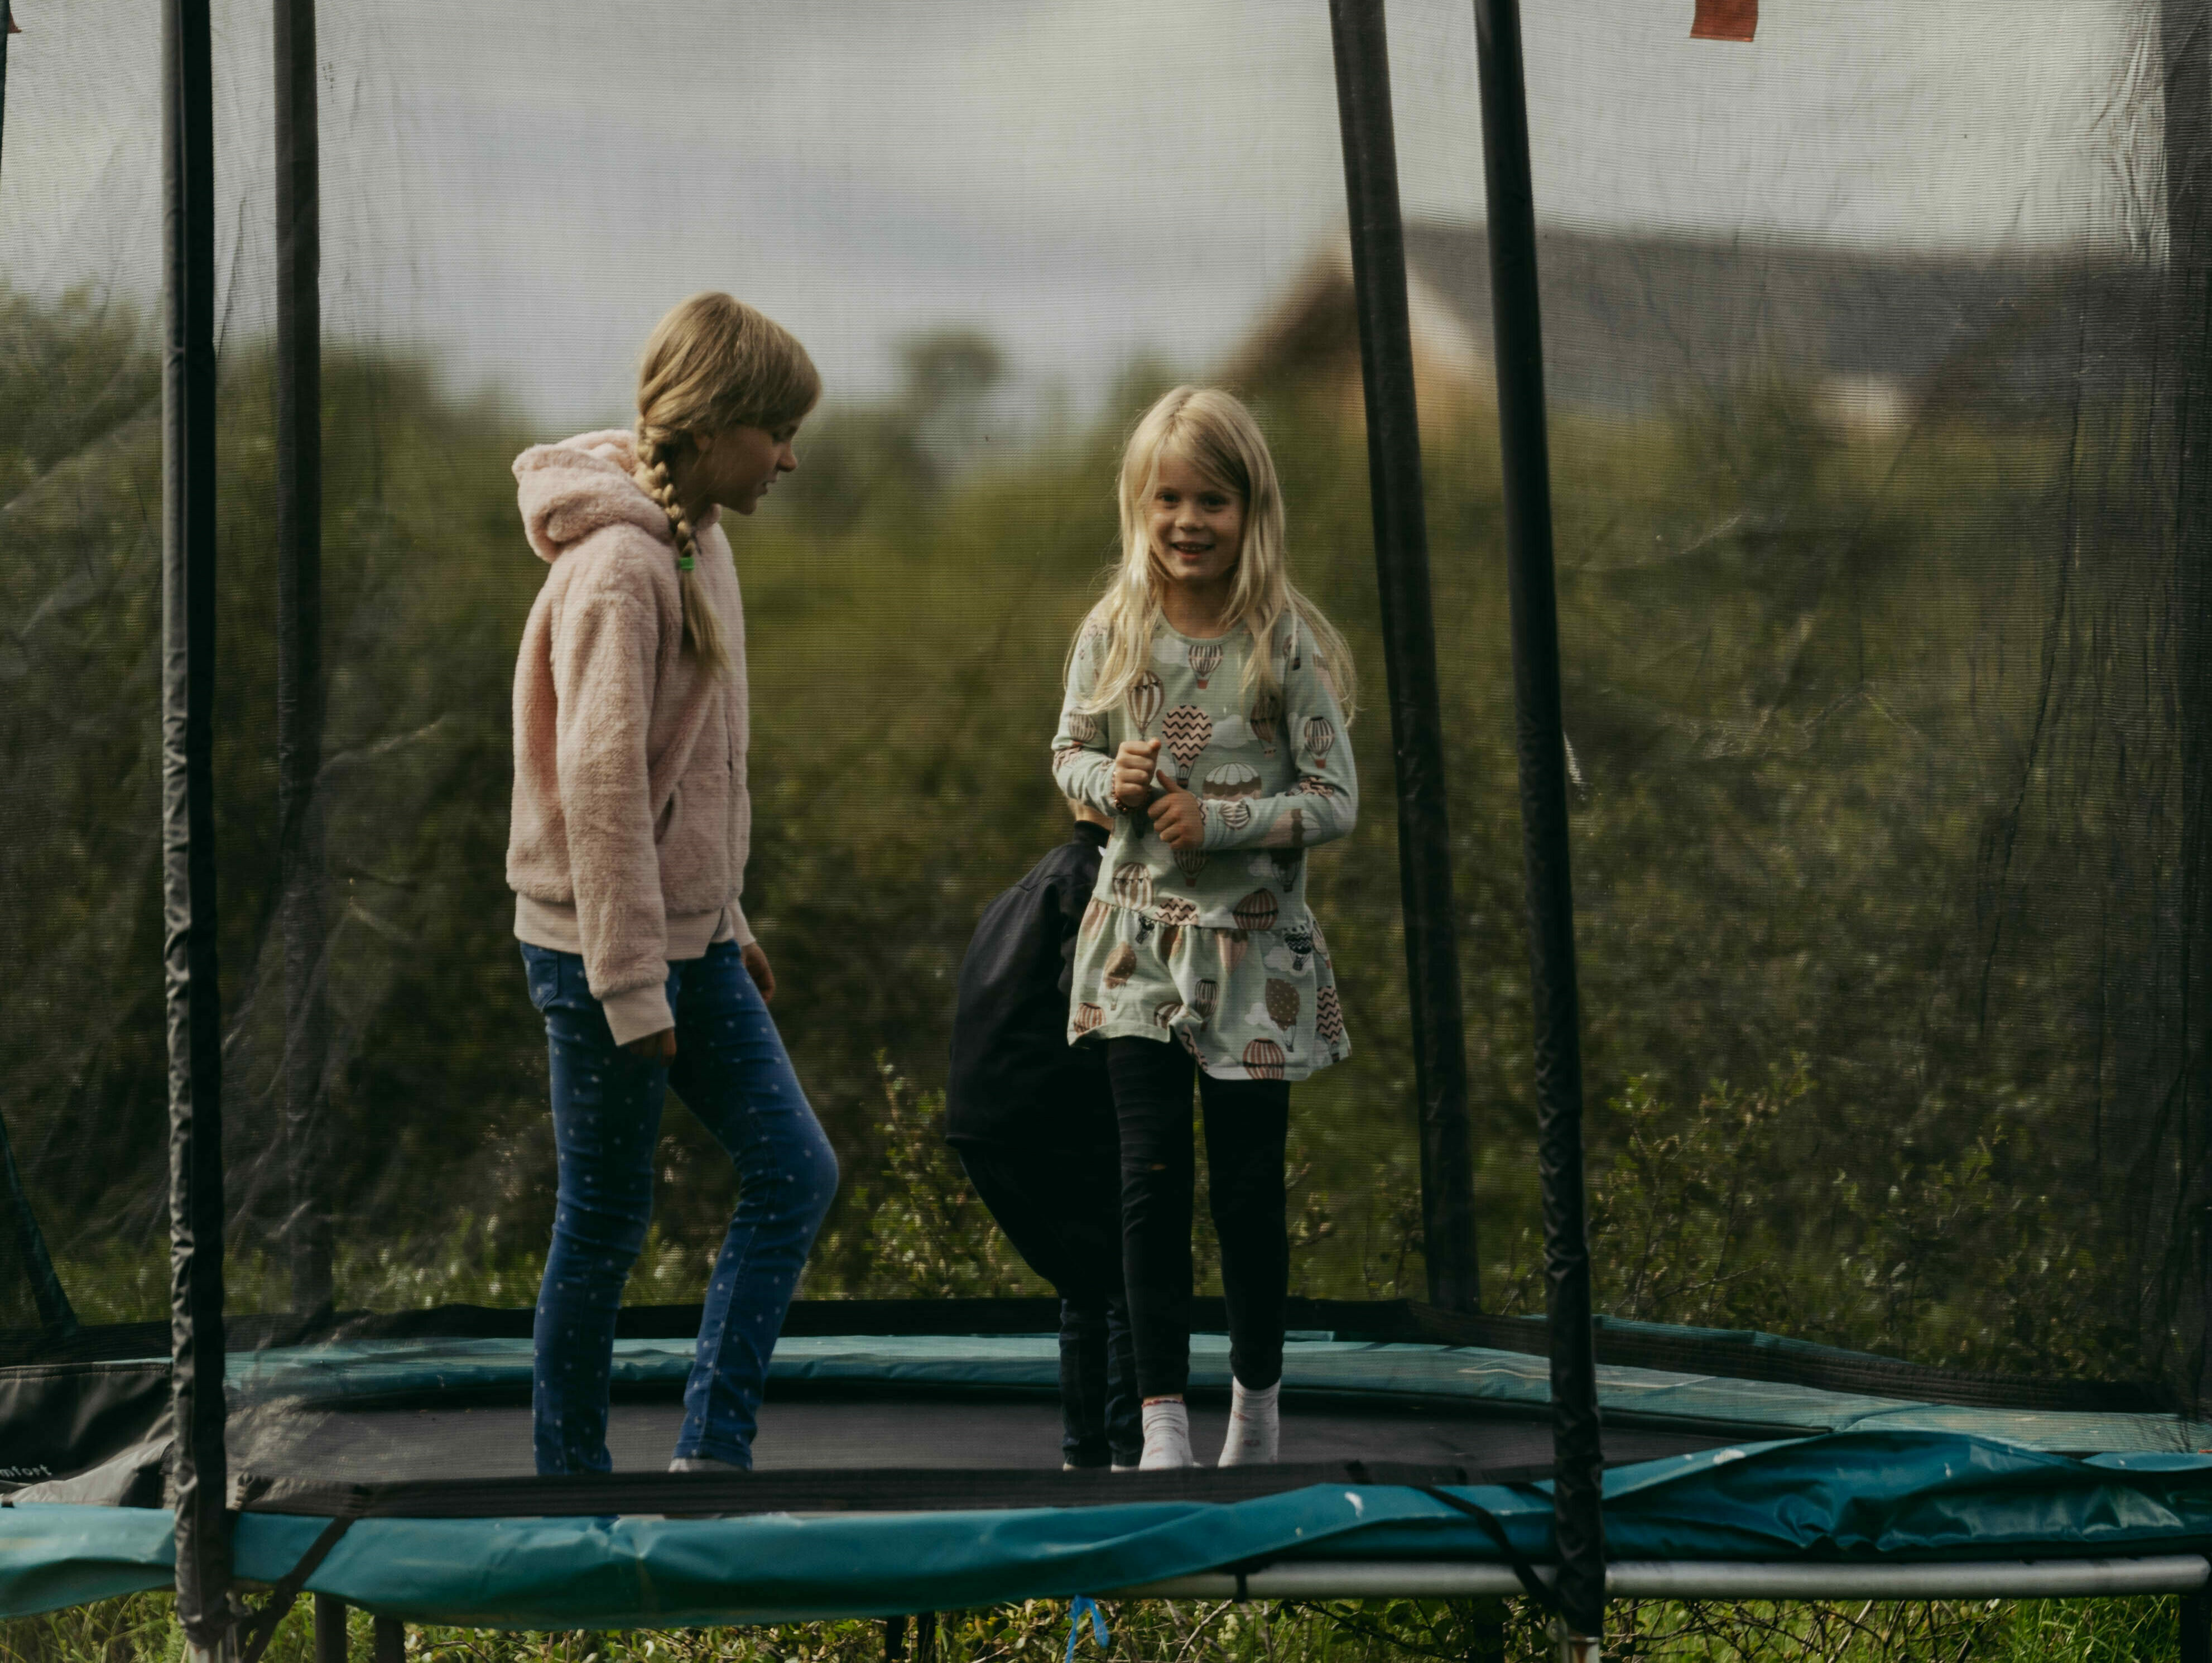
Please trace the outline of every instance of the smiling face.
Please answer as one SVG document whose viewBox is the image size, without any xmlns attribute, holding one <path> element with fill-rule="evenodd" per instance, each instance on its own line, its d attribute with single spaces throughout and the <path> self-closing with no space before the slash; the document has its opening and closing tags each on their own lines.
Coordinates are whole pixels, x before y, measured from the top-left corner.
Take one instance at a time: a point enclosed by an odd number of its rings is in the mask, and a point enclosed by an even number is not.
<svg viewBox="0 0 2212 1663">
<path fill-rule="evenodd" d="M 1210 591 L 1226 586 L 1234 574 L 1243 540 L 1246 508 L 1244 499 L 1200 471 L 1188 458 L 1170 447 L 1159 455 L 1146 513 L 1156 567 L 1169 581 L 1189 591 Z"/>
<path fill-rule="evenodd" d="M 799 424 L 795 422 L 774 431 L 743 425 L 699 437 L 678 483 L 684 496 L 702 509 L 708 503 L 716 503 L 743 516 L 753 513 L 766 492 L 782 474 L 793 470 L 799 464 L 793 446 Z"/>
</svg>

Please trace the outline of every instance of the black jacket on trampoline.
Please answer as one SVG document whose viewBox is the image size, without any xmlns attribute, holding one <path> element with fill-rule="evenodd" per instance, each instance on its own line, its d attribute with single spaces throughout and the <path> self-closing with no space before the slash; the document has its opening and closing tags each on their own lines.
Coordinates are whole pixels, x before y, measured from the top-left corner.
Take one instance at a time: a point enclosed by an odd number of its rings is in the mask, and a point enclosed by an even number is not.
<svg viewBox="0 0 2212 1663">
<path fill-rule="evenodd" d="M 945 1137 L 956 1146 L 1037 1150 L 1112 1149 L 1119 1139 L 1103 1046 L 1070 1046 L 1066 1036 L 1075 938 L 1093 889 L 1107 836 L 1104 828 L 1079 822 L 1069 841 L 1053 849 L 1019 882 L 986 907 L 960 969 L 946 1102 Z"/>
</svg>

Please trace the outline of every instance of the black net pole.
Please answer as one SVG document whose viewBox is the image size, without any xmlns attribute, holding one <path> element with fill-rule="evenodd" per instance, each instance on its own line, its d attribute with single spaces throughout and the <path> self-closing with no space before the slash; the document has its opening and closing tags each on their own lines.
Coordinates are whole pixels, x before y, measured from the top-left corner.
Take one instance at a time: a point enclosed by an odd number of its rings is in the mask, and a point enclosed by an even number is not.
<svg viewBox="0 0 2212 1663">
<path fill-rule="evenodd" d="M 226 1634 L 230 1555 L 225 1493 L 221 1041 L 211 775 L 216 576 L 213 106 L 209 0 L 167 0 L 163 9 L 165 311 L 161 698 L 165 954 L 169 1069 L 173 1429 L 179 1617 L 196 1648 L 213 1650 Z"/>
<path fill-rule="evenodd" d="M 308 1313 L 328 1307 L 332 1298 L 331 1223 L 319 1146 L 327 1049 L 321 895 L 322 841 L 317 784 L 322 754 L 325 699 L 321 645 L 319 164 L 314 0 L 275 0 L 277 300 L 276 407 L 276 515 L 279 596 L 277 694 L 280 924 L 284 984 L 285 1029 L 282 1074 L 289 1195 L 285 1235 L 294 1309 Z"/>
<path fill-rule="evenodd" d="M 1583 1093 L 1543 366 L 1533 193 L 1517 0 L 1476 0 L 1495 352 L 1515 674 L 1516 731 L 1529 928 L 1556 1472 L 1555 1514 L 1561 1565 L 1559 1589 L 1569 1629 L 1593 1639 L 1601 1632 L 1606 1567 L 1599 1484 L 1602 1460 L 1596 1400 L 1583 1149 Z"/>
<path fill-rule="evenodd" d="M 1362 367 L 1375 545 L 1380 588 L 1397 793 L 1400 865 L 1419 1123 L 1425 1252 L 1431 1303 L 1456 1312 L 1480 1308 L 1473 1196 L 1473 1158 L 1442 731 L 1425 518 L 1421 461 L 1382 0 L 1330 0 Z"/>
<path fill-rule="evenodd" d="M 2175 595 L 2178 610 L 2183 857 L 2181 866 L 2185 1035 L 2181 1169 L 2195 1180 L 2179 1199 L 2189 1223 L 2168 1261 L 2195 1271 L 2198 1350 L 2191 1383 L 2198 1402 L 2212 1400 L 2212 1221 L 2202 1174 L 2212 1140 L 2212 1023 L 2207 1020 L 2207 989 L 2212 986 L 2212 389 L 2204 371 L 2212 346 L 2212 5 L 2206 0 L 2160 0 L 2165 192 L 2168 236 L 2166 303 L 2177 384 L 2172 387 Z"/>
<path fill-rule="evenodd" d="M 6 83 L 7 80 L 9 35 L 14 28 L 10 0 L 0 0 L 0 141 L 4 141 Z"/>
</svg>

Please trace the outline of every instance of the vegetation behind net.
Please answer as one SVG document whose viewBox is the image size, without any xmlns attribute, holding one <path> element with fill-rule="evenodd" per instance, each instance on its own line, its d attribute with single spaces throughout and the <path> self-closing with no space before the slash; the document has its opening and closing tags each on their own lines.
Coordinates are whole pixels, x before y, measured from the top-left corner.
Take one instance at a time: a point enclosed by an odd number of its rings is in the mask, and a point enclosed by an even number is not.
<svg viewBox="0 0 2212 1663">
<path fill-rule="evenodd" d="M 1566 402 L 1554 422 L 1581 948 L 1602 1294 L 1623 1314 L 1755 1326 L 1929 1360 L 2031 1371 L 2195 1374 L 2196 1114 L 2180 1036 L 2192 1004 L 2168 389 L 2079 371 L 2116 343 L 2155 363 L 2156 307 L 2108 274 L 2033 294 L 2014 340 L 1968 339 L 1918 387 L 1903 422 L 1838 411 L 1813 365 L 1759 354 L 1614 409 Z M 1065 828 L 1045 764 L 1060 658 L 1114 533 L 1109 484 L 1121 423 L 1176 367 L 1134 364 L 1091 427 L 1039 428 L 956 467 L 944 440 L 976 420 L 998 357 L 987 340 L 939 336 L 913 343 L 906 385 L 812 425 L 793 490 L 736 539 L 751 634 L 756 841 L 747 911 L 775 956 L 779 1019 L 848 1178 L 806 1290 L 817 1296 L 1011 1290 L 1022 1279 L 933 1141 L 953 978 L 975 915 Z M 550 1220 L 543 1036 L 524 997 L 503 875 L 509 676 L 540 568 L 516 525 L 509 459 L 539 438 L 510 400 L 448 386 L 426 361 L 333 345 L 325 354 L 327 651 L 331 663 L 323 974 L 332 1017 L 315 1205 L 328 1206 L 343 1308 L 531 1298 Z M 143 320 L 84 293 L 52 302 L 0 295 L 3 750 L 33 786 L 7 798 L 0 903 L 22 946 L 0 1010 L 0 1102 L 40 1222 L 86 1320 L 157 1318 L 167 1307 L 165 1103 L 159 960 L 157 382 Z M 1495 1308 L 1535 1298 L 1533 1115 L 1495 434 L 1481 398 L 1431 399 L 1427 470 L 1480 1166 L 1485 1281 Z M 275 1096 L 285 1037 L 274 924 L 270 369 L 264 350 L 229 349 L 219 500 L 224 521 L 219 765 L 234 1308 L 283 1308 L 278 1241 L 298 1204 Z M 1419 1296 L 1423 1281 L 1386 712 L 1370 708 L 1354 731 L 1370 809 L 1350 845 L 1325 853 L 1314 875 L 1356 1045 L 1299 1096 L 1294 1122 L 1298 1290 L 1315 1296 Z M 1340 378 L 1255 376 L 1291 505 L 1300 577 L 1348 630 L 1380 686 L 1363 439 Z M 726 1166 L 679 1114 L 653 1243 L 631 1296 L 696 1297 L 731 1199 Z"/>
</svg>

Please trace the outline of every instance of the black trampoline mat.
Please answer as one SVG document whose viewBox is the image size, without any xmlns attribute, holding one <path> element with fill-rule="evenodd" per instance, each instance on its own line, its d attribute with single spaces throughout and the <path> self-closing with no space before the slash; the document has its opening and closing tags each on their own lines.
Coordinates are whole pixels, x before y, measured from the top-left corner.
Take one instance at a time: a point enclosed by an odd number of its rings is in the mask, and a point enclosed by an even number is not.
<svg viewBox="0 0 2212 1663">
<path fill-rule="evenodd" d="M 763 1404 L 754 1453 L 757 1470 L 847 1469 L 1054 1470 L 1061 1464 L 1059 1405 L 1048 1397 L 870 1396 L 800 1397 Z M 518 1477 L 533 1472 L 530 1411 L 526 1404 L 466 1402 L 419 1406 L 250 1411 L 233 1417 L 231 1448 L 234 1469 L 332 1482 Z M 1377 1405 L 1371 1411 L 1335 1404 L 1311 1408 L 1285 1404 L 1280 1454 L 1284 1463 L 1397 1463 L 1474 1468 L 1546 1467 L 1553 1457 L 1550 1426 L 1546 1418 Z M 633 1400 L 611 1406 L 607 1441 L 616 1471 L 654 1472 L 667 1467 L 684 1415 L 678 1402 Z M 1609 1463 L 1650 1460 L 1726 1445 L 1729 1437 L 1709 1431 L 1607 1428 L 1604 1452 Z M 1203 1465 L 1212 1465 L 1225 1435 L 1226 1404 L 1193 1404 L 1193 1449 Z"/>
</svg>

